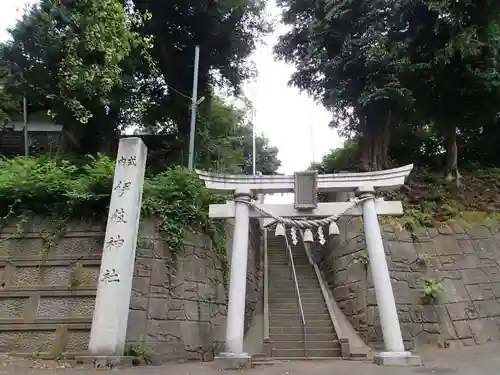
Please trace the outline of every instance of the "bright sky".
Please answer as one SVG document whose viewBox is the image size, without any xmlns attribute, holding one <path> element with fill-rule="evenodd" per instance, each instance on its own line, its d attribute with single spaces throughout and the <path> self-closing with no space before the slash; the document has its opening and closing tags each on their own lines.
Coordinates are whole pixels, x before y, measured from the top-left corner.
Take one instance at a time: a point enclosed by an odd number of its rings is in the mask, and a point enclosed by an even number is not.
<svg viewBox="0 0 500 375">
<path fill-rule="evenodd" d="M 279 148 L 279 157 L 283 163 L 280 171 L 287 174 L 306 169 L 313 160 L 320 161 L 322 156 L 332 148 L 341 147 L 342 141 L 335 131 L 327 128 L 331 117 L 322 107 L 317 105 L 306 94 L 302 94 L 295 88 L 289 87 L 287 83 L 294 69 L 285 63 L 275 61 L 272 52 L 272 48 L 276 43 L 279 35 L 284 33 L 285 29 L 284 25 L 278 25 L 273 35 L 266 38 L 264 45 L 260 46 L 252 57 L 258 70 L 259 75 L 256 81 L 246 85 L 244 91 L 254 105 L 256 112 L 255 120 L 257 133 L 262 133 L 269 138 L 271 143 Z M 15 21 L 19 16 L 25 4 L 32 3 L 36 0 L 2 0 L 0 7 L 0 41 L 8 37 L 5 29 L 13 25 Z M 279 16 L 279 11 L 275 4 L 275 0 L 269 0 L 268 11 L 275 18 Z"/>
</svg>

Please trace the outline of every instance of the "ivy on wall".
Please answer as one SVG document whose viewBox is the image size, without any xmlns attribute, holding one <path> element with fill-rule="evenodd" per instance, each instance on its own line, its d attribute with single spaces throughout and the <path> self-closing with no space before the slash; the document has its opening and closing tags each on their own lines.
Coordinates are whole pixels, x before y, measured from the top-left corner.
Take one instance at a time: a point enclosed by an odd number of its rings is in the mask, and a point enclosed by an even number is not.
<svg viewBox="0 0 500 375">
<path fill-rule="evenodd" d="M 45 217 L 50 216 L 54 219 L 54 230 L 46 234 L 48 248 L 64 231 L 64 223 L 71 219 L 104 219 L 107 215 L 114 174 L 115 161 L 99 154 L 97 157 L 87 156 L 85 160 L 74 161 L 54 159 L 48 157 L 4 159 L 0 161 L 0 214 L 4 223 L 13 218 L 23 223 L 27 214 L 31 212 Z M 145 178 L 142 207 L 142 218 L 154 216 L 159 220 L 159 230 L 164 233 L 172 253 L 175 254 L 182 250 L 185 231 L 199 231 L 211 237 L 216 253 L 223 267 L 225 281 L 227 281 L 227 261 L 224 246 L 224 226 L 222 221 L 213 221 L 208 216 L 208 208 L 209 204 L 221 201 L 221 197 L 209 193 L 200 179 L 193 173 L 180 166 L 175 166 L 159 174 Z"/>
</svg>

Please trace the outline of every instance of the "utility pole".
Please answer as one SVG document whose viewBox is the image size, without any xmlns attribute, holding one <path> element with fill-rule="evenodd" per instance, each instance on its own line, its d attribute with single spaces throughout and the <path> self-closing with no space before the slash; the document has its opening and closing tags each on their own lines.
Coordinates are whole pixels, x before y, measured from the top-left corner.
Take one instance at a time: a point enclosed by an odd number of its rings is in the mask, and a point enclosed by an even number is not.
<svg viewBox="0 0 500 375">
<path fill-rule="evenodd" d="M 251 118 L 252 124 L 252 148 L 253 168 L 253 174 L 255 177 L 256 173 L 256 131 L 255 126 L 256 128 L 255 121 L 255 110 L 253 106 L 252 107 L 252 114 Z"/>
<path fill-rule="evenodd" d="M 198 83 L 199 65 L 199 60 L 200 50 L 199 46 L 195 46 L 195 51 L 193 81 L 192 97 L 191 106 L 191 115 L 190 130 L 188 164 L 188 169 L 193 171 L 194 165 L 194 148 L 196 129 L 196 116 L 198 103 L 197 98 Z"/>
<path fill-rule="evenodd" d="M 310 125 L 311 141 L 312 159 L 312 164 L 316 163 L 315 162 L 315 158 L 314 135 L 313 124 L 311 121 Z"/>
<path fill-rule="evenodd" d="M 28 127 L 27 129 L 28 124 L 27 105 L 27 99 L 25 95 L 23 97 L 23 114 L 24 130 L 23 128 L 24 134 L 24 147 L 25 155 L 26 159 L 29 155 L 28 146 Z"/>
</svg>

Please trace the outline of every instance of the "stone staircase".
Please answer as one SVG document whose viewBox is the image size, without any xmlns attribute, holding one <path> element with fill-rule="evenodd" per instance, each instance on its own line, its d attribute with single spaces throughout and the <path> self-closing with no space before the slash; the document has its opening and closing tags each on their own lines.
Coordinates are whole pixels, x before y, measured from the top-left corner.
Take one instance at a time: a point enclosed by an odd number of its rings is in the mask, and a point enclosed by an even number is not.
<svg viewBox="0 0 500 375">
<path fill-rule="evenodd" d="M 291 267 L 288 262 L 287 250 L 284 237 L 276 237 L 270 232 L 268 238 L 269 306 L 269 318 L 270 340 L 268 347 L 268 353 L 273 358 L 299 359 L 310 358 L 332 358 L 341 357 L 340 345 L 324 300 L 319 284 L 312 266 L 308 261 L 302 242 L 294 246 L 289 237 L 289 242 L 292 250 L 305 319 L 305 331 L 301 320 Z"/>
</svg>

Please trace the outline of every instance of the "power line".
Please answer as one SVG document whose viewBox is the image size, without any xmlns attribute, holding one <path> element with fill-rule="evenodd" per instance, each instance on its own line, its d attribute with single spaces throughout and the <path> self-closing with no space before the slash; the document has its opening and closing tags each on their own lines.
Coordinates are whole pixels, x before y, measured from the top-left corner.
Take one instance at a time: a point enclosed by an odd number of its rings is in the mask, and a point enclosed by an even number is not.
<svg viewBox="0 0 500 375">
<path fill-rule="evenodd" d="M 184 97 L 185 98 L 190 100 L 191 102 L 191 97 L 187 95 L 182 93 L 182 92 L 167 84 L 166 85 L 167 89 L 171 90 Z"/>
</svg>

